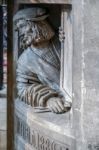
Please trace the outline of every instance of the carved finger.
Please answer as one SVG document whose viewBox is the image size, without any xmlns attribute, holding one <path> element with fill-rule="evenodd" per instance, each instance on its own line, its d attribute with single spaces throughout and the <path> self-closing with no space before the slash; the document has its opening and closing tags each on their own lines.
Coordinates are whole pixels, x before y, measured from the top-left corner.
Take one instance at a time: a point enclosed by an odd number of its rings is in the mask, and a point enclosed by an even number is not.
<svg viewBox="0 0 99 150">
<path fill-rule="evenodd" d="M 49 103 L 49 107 L 53 109 L 52 110 L 56 113 L 58 113 L 60 111 L 56 102 L 54 101 L 53 103 L 53 101 Z"/>
<path fill-rule="evenodd" d="M 52 109 L 54 113 L 58 113 L 58 111 L 56 107 L 54 106 L 49 107 Z"/>
<path fill-rule="evenodd" d="M 54 104 L 56 109 L 57 109 L 57 113 L 61 113 L 62 111 L 63 110 L 59 107 L 58 103 L 56 103 Z"/>
<path fill-rule="evenodd" d="M 64 107 L 61 101 L 57 101 L 57 103 L 61 110 L 64 110 Z"/>
</svg>

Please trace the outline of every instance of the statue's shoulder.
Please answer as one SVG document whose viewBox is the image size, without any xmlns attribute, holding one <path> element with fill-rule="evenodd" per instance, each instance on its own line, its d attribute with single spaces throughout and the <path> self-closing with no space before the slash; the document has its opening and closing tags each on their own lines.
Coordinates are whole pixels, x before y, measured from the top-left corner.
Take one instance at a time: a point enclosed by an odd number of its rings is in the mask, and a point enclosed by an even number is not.
<svg viewBox="0 0 99 150">
<path fill-rule="evenodd" d="M 35 54 L 31 48 L 32 47 L 28 47 L 28 48 L 23 51 L 23 52 L 19 57 L 18 61 L 17 62 L 18 66 L 25 66 L 30 67 L 30 66 L 34 67 L 33 64 L 35 64 L 35 65 L 39 63 L 39 59 L 40 57 L 36 54 Z"/>
<path fill-rule="evenodd" d="M 35 64 L 35 60 L 32 58 L 34 58 L 33 53 L 30 48 L 26 48 L 28 49 L 25 49 L 21 55 L 19 57 L 17 63 L 17 72 L 21 72 L 21 74 L 26 74 L 26 75 L 30 74 L 30 73 L 32 69 L 32 72 L 35 72 L 34 68 L 35 70 L 35 65 L 32 64 Z M 31 70 L 30 69 L 31 67 Z"/>
<path fill-rule="evenodd" d="M 28 48 L 24 50 L 21 54 L 18 59 L 18 63 L 22 63 L 26 64 L 31 58 L 32 53 L 31 52 L 30 48 Z"/>
</svg>

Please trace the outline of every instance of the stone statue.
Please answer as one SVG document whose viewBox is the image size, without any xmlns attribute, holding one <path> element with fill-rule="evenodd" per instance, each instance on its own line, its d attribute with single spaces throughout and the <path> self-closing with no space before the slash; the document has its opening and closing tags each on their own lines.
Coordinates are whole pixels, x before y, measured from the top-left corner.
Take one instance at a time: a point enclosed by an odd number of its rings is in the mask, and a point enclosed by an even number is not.
<svg viewBox="0 0 99 150">
<path fill-rule="evenodd" d="M 47 18 L 49 15 L 45 9 L 43 8 L 34 7 L 32 8 L 28 8 L 18 11 L 14 18 L 15 29 L 18 33 L 19 37 L 19 52 L 22 51 L 22 53 L 19 57 L 17 64 L 17 71 L 16 69 L 17 76 L 17 80 L 16 78 L 17 84 L 18 96 L 20 100 L 33 107 L 41 109 L 42 108 L 48 109 L 53 112 L 56 113 L 63 113 L 69 110 L 71 106 L 71 104 L 65 100 L 64 96 L 63 95 L 61 90 L 60 92 L 60 64 L 61 58 L 60 43 L 57 36 L 47 20 Z"/>
</svg>

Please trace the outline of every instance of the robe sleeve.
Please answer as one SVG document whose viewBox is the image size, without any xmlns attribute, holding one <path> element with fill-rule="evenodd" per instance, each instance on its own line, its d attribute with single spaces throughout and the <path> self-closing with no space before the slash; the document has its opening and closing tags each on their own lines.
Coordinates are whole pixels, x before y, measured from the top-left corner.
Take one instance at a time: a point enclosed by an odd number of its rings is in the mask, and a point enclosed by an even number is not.
<svg viewBox="0 0 99 150">
<path fill-rule="evenodd" d="M 34 74 L 33 73 L 32 78 L 27 76 L 27 77 L 19 73 L 18 75 L 17 73 L 17 85 L 18 95 L 19 99 L 29 105 L 30 105 L 34 107 L 39 106 L 45 107 L 46 105 L 47 100 L 52 97 L 57 97 L 58 95 L 58 93 L 54 90 L 47 86 L 41 83 L 36 74 Z"/>
</svg>

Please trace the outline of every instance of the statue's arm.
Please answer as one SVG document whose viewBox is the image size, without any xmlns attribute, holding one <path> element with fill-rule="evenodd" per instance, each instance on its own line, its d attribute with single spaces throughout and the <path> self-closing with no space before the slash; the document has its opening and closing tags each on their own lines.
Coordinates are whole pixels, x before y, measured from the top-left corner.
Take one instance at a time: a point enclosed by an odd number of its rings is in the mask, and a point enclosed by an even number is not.
<svg viewBox="0 0 99 150">
<path fill-rule="evenodd" d="M 32 107 L 39 106 L 46 106 L 46 103 L 49 98 L 56 97 L 58 96 L 58 93 L 49 87 L 43 84 L 39 81 L 38 77 L 34 75 L 31 80 L 28 80 L 30 82 L 26 82 L 27 80 L 23 78 L 19 76 L 18 77 L 17 85 L 18 95 L 19 99 L 23 101 L 29 105 L 34 106 Z"/>
</svg>

